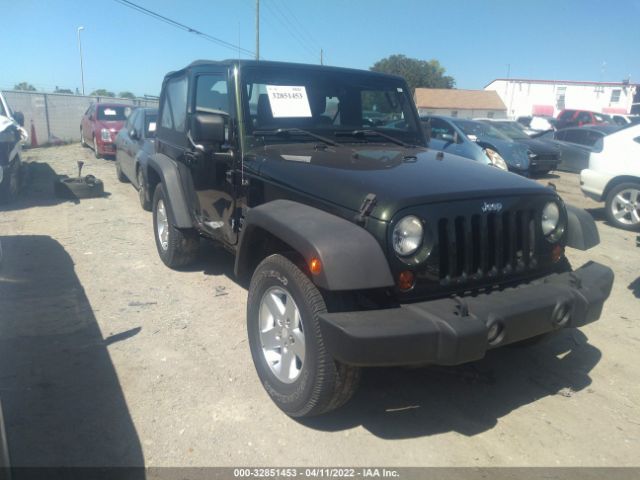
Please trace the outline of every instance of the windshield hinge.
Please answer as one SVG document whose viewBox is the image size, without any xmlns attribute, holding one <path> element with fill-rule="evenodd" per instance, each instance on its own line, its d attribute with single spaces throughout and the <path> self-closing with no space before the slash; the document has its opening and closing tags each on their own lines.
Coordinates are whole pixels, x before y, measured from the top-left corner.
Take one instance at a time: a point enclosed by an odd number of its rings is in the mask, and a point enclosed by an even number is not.
<svg viewBox="0 0 640 480">
<path fill-rule="evenodd" d="M 356 223 L 364 224 L 366 219 L 370 214 L 375 206 L 377 202 L 376 195 L 372 193 L 368 193 L 365 197 L 361 206 L 358 214 L 355 218 Z"/>
</svg>

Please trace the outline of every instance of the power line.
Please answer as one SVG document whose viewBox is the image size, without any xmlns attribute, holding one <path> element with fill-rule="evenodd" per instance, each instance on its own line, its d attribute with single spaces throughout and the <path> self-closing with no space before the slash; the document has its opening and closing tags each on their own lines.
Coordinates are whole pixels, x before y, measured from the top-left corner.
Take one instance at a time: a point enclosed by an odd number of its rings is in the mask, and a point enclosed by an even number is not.
<svg viewBox="0 0 640 480">
<path fill-rule="evenodd" d="M 298 44 L 298 45 L 304 49 L 308 52 L 315 56 L 315 51 L 307 45 L 305 39 L 300 36 L 295 28 L 291 23 L 288 18 L 283 15 L 278 6 L 274 3 L 268 2 L 264 2 L 264 4 L 271 13 L 273 17 L 277 19 L 284 28 Z"/>
<path fill-rule="evenodd" d="M 321 47 L 320 45 L 311 34 L 309 30 L 304 28 L 304 27 L 298 18 L 293 11 L 285 2 L 281 0 L 280 2 L 286 14 L 287 12 L 291 19 L 292 18 L 294 23 L 298 25 L 298 31 L 311 43 L 309 44 L 314 44 L 314 50 L 320 49 Z"/>
<path fill-rule="evenodd" d="M 162 15 L 145 8 L 130 1 L 126 0 L 113 0 L 122 5 L 133 9 L 141 13 L 187 32 L 195 34 L 209 41 L 218 45 L 232 50 L 237 52 L 240 51 L 251 56 L 255 55 L 255 52 L 243 48 L 238 45 L 228 42 L 188 26 Z"/>
</svg>

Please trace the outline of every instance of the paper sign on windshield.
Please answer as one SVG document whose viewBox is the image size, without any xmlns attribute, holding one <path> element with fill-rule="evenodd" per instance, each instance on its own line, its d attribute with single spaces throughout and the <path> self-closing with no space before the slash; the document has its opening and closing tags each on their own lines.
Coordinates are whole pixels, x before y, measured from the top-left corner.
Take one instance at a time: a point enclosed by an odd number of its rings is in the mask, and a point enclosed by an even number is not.
<svg viewBox="0 0 640 480">
<path fill-rule="evenodd" d="M 148 127 L 148 131 L 151 132 L 155 132 L 156 130 L 156 122 L 150 122 Z"/>
<path fill-rule="evenodd" d="M 105 108 L 103 112 L 105 116 L 112 116 L 117 115 L 117 113 L 115 109 L 113 109 Z"/>
<path fill-rule="evenodd" d="M 266 86 L 271 108 L 274 118 L 295 117 L 310 117 L 312 116 L 306 90 L 304 86 L 284 86 L 268 85 Z"/>
</svg>

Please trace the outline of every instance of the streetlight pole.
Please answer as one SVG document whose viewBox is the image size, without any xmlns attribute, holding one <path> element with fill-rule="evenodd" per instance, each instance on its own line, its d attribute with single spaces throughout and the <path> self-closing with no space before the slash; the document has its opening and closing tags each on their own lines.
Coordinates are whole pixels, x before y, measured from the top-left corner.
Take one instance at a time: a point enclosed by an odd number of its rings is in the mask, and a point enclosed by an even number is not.
<svg viewBox="0 0 640 480">
<path fill-rule="evenodd" d="M 85 29 L 83 28 L 85 27 L 81 26 L 77 28 L 78 41 L 80 60 L 81 77 L 82 87 L 82 95 L 85 95 L 84 80 L 83 63 L 82 48 L 80 32 Z"/>
</svg>

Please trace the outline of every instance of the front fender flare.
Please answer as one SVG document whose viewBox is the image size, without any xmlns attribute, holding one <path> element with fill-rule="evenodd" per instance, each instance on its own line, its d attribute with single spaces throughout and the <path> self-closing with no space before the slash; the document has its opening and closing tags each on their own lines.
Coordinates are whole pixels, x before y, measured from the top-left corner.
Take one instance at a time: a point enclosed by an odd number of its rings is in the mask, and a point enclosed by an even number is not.
<svg viewBox="0 0 640 480">
<path fill-rule="evenodd" d="M 240 276 L 247 272 L 252 238 L 261 229 L 268 232 L 294 249 L 309 263 L 314 257 L 321 261 L 322 271 L 310 277 L 318 287 L 330 290 L 357 290 L 390 287 L 394 285 L 393 277 L 382 249 L 374 237 L 365 229 L 347 220 L 319 209 L 288 200 L 276 200 L 251 209 L 246 213 L 236 256 L 235 273 Z"/>
<path fill-rule="evenodd" d="M 155 153 L 149 157 L 148 168 L 153 169 L 159 176 L 162 182 L 165 187 L 169 202 L 168 208 L 172 211 L 175 222 L 175 227 L 180 228 L 193 228 L 193 222 L 182 186 L 178 165 L 167 156 L 159 153 Z"/>
<path fill-rule="evenodd" d="M 583 209 L 570 205 L 566 204 L 567 218 L 567 246 L 581 250 L 587 250 L 599 244 L 600 242 L 599 233 L 595 222 L 590 214 Z"/>
</svg>

